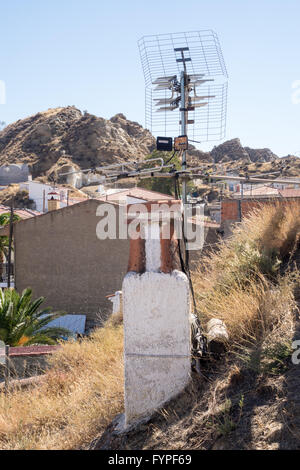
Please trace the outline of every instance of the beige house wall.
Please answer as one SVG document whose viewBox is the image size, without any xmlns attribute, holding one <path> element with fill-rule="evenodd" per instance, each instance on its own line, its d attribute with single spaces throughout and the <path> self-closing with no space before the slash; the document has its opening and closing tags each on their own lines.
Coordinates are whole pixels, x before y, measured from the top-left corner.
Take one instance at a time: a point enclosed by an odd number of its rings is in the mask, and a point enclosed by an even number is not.
<svg viewBox="0 0 300 470">
<path fill-rule="evenodd" d="M 17 223 L 14 230 L 15 246 L 15 284 L 18 291 L 22 291 L 26 287 L 32 287 L 34 297 L 41 296 L 46 297 L 46 304 L 56 310 L 63 310 L 69 313 L 86 315 L 89 324 L 99 321 L 100 317 L 111 311 L 111 303 L 105 296 L 121 289 L 123 278 L 127 270 L 129 251 L 129 240 L 99 240 L 96 236 L 96 227 L 101 217 L 95 215 L 101 201 L 89 200 L 83 203 L 77 204 Z"/>
</svg>

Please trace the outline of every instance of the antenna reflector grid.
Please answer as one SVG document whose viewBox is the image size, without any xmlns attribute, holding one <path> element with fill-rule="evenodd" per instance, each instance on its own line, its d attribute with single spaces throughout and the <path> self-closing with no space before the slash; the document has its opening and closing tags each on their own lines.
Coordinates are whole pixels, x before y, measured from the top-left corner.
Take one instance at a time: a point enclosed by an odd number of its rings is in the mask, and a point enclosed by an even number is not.
<svg viewBox="0 0 300 470">
<path fill-rule="evenodd" d="M 188 136 L 201 142 L 221 140 L 225 135 L 227 103 L 227 84 L 228 76 L 217 34 L 210 30 L 199 31 L 185 32 L 146 36 L 142 37 L 138 42 L 141 60 L 145 81 L 145 127 L 151 131 L 155 137 L 164 135 L 175 137 L 181 134 L 180 118 L 180 106 L 175 105 L 179 100 L 180 90 L 178 86 L 181 72 L 184 66 L 189 77 L 191 86 L 190 94 L 193 110 L 188 112 Z M 197 101 L 201 101 L 203 96 L 207 104 L 202 103 L 198 105 Z"/>
</svg>

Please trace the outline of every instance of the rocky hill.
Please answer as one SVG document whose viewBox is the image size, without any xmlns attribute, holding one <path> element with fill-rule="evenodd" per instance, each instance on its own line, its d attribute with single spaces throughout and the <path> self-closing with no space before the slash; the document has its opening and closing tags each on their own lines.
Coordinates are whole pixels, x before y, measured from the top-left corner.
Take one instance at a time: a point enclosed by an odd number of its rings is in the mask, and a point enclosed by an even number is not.
<svg viewBox="0 0 300 470">
<path fill-rule="evenodd" d="M 33 178 L 42 176 L 49 177 L 59 169 L 70 165 L 84 169 L 97 165 L 114 163 L 131 160 L 137 160 L 142 158 L 154 149 L 155 141 L 151 133 L 135 122 L 127 120 L 124 115 L 118 114 L 109 120 L 103 119 L 87 113 L 83 113 L 74 107 L 67 107 L 48 110 L 9 125 L 0 132 L 0 164 L 11 163 L 26 163 L 30 165 Z"/>
<path fill-rule="evenodd" d="M 233 171 L 241 175 L 268 174 L 274 174 L 274 177 L 278 175 L 290 177 L 300 176 L 300 158 L 292 155 L 280 158 L 268 148 L 260 149 L 255 149 L 248 147 L 243 147 L 239 139 L 235 138 L 216 146 L 209 152 L 202 152 L 193 148 L 189 153 L 189 164 L 192 166 L 198 166 L 201 162 L 207 170 L 213 170 L 216 164 L 218 172 Z"/>
<path fill-rule="evenodd" d="M 242 147 L 240 140 L 237 138 L 228 141 L 218 146 L 214 147 L 211 153 L 212 156 L 216 162 L 223 162 L 242 159 L 246 162 L 265 162 L 274 161 L 280 158 L 269 149 L 254 149 L 247 147 Z"/>
<path fill-rule="evenodd" d="M 45 180 L 52 180 L 57 177 L 58 171 L 68 171 L 72 169 L 84 169 L 99 165 L 142 159 L 155 149 L 155 140 L 151 133 L 136 122 L 129 121 L 123 114 L 118 114 L 108 120 L 87 113 L 83 113 L 73 106 L 62 108 L 50 109 L 9 125 L 0 132 L 0 165 L 8 163 L 27 163 L 34 178 L 41 178 Z M 236 138 L 214 147 L 211 152 L 202 152 L 191 145 L 188 154 L 188 163 L 193 166 L 198 166 L 201 162 L 209 167 L 212 163 L 223 164 L 226 170 L 231 169 L 249 173 L 273 171 L 280 171 L 283 167 L 287 169 L 286 176 L 300 175 L 300 158 L 289 156 L 281 159 L 268 149 L 254 149 L 242 146 L 240 140 Z"/>
<path fill-rule="evenodd" d="M 192 157 L 200 159 L 207 162 L 224 163 L 242 161 L 245 163 L 258 162 L 265 162 L 276 161 L 280 158 L 269 149 L 253 149 L 249 147 L 243 147 L 239 139 L 235 138 L 225 142 L 219 145 L 214 147 L 210 152 L 202 152 L 193 148 L 189 153 Z"/>
</svg>

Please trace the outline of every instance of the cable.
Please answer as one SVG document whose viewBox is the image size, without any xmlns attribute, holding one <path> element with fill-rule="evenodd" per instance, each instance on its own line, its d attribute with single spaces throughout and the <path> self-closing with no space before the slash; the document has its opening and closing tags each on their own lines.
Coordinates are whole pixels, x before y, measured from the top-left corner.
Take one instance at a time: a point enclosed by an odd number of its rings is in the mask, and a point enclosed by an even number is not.
<svg viewBox="0 0 300 470">
<path fill-rule="evenodd" d="M 165 165 L 167 165 L 174 157 L 176 153 L 176 151 L 175 149 L 172 155 L 164 164 Z"/>
<path fill-rule="evenodd" d="M 174 185 L 175 199 L 179 200 L 180 198 L 181 200 L 180 191 L 180 187 L 178 181 L 179 175 L 177 174 L 175 174 L 174 179 Z"/>
</svg>

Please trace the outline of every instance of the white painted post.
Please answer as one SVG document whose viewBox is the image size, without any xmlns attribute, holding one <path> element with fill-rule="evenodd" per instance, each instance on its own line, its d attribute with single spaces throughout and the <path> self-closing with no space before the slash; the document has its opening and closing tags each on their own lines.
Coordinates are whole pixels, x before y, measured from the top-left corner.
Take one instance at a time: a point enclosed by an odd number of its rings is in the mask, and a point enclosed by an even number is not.
<svg viewBox="0 0 300 470">
<path fill-rule="evenodd" d="M 161 241 L 161 228 L 158 221 L 145 224 L 145 273 L 128 272 L 124 279 L 122 288 L 123 296 L 124 329 L 125 339 L 124 349 L 125 363 L 125 428 L 149 416 L 166 402 L 182 391 L 189 382 L 190 374 L 190 332 L 189 315 L 190 311 L 189 288 L 188 280 L 184 273 L 174 270 L 169 273 L 163 273 L 160 268 L 162 264 Z M 140 263 L 131 263 L 132 266 Z"/>
</svg>

